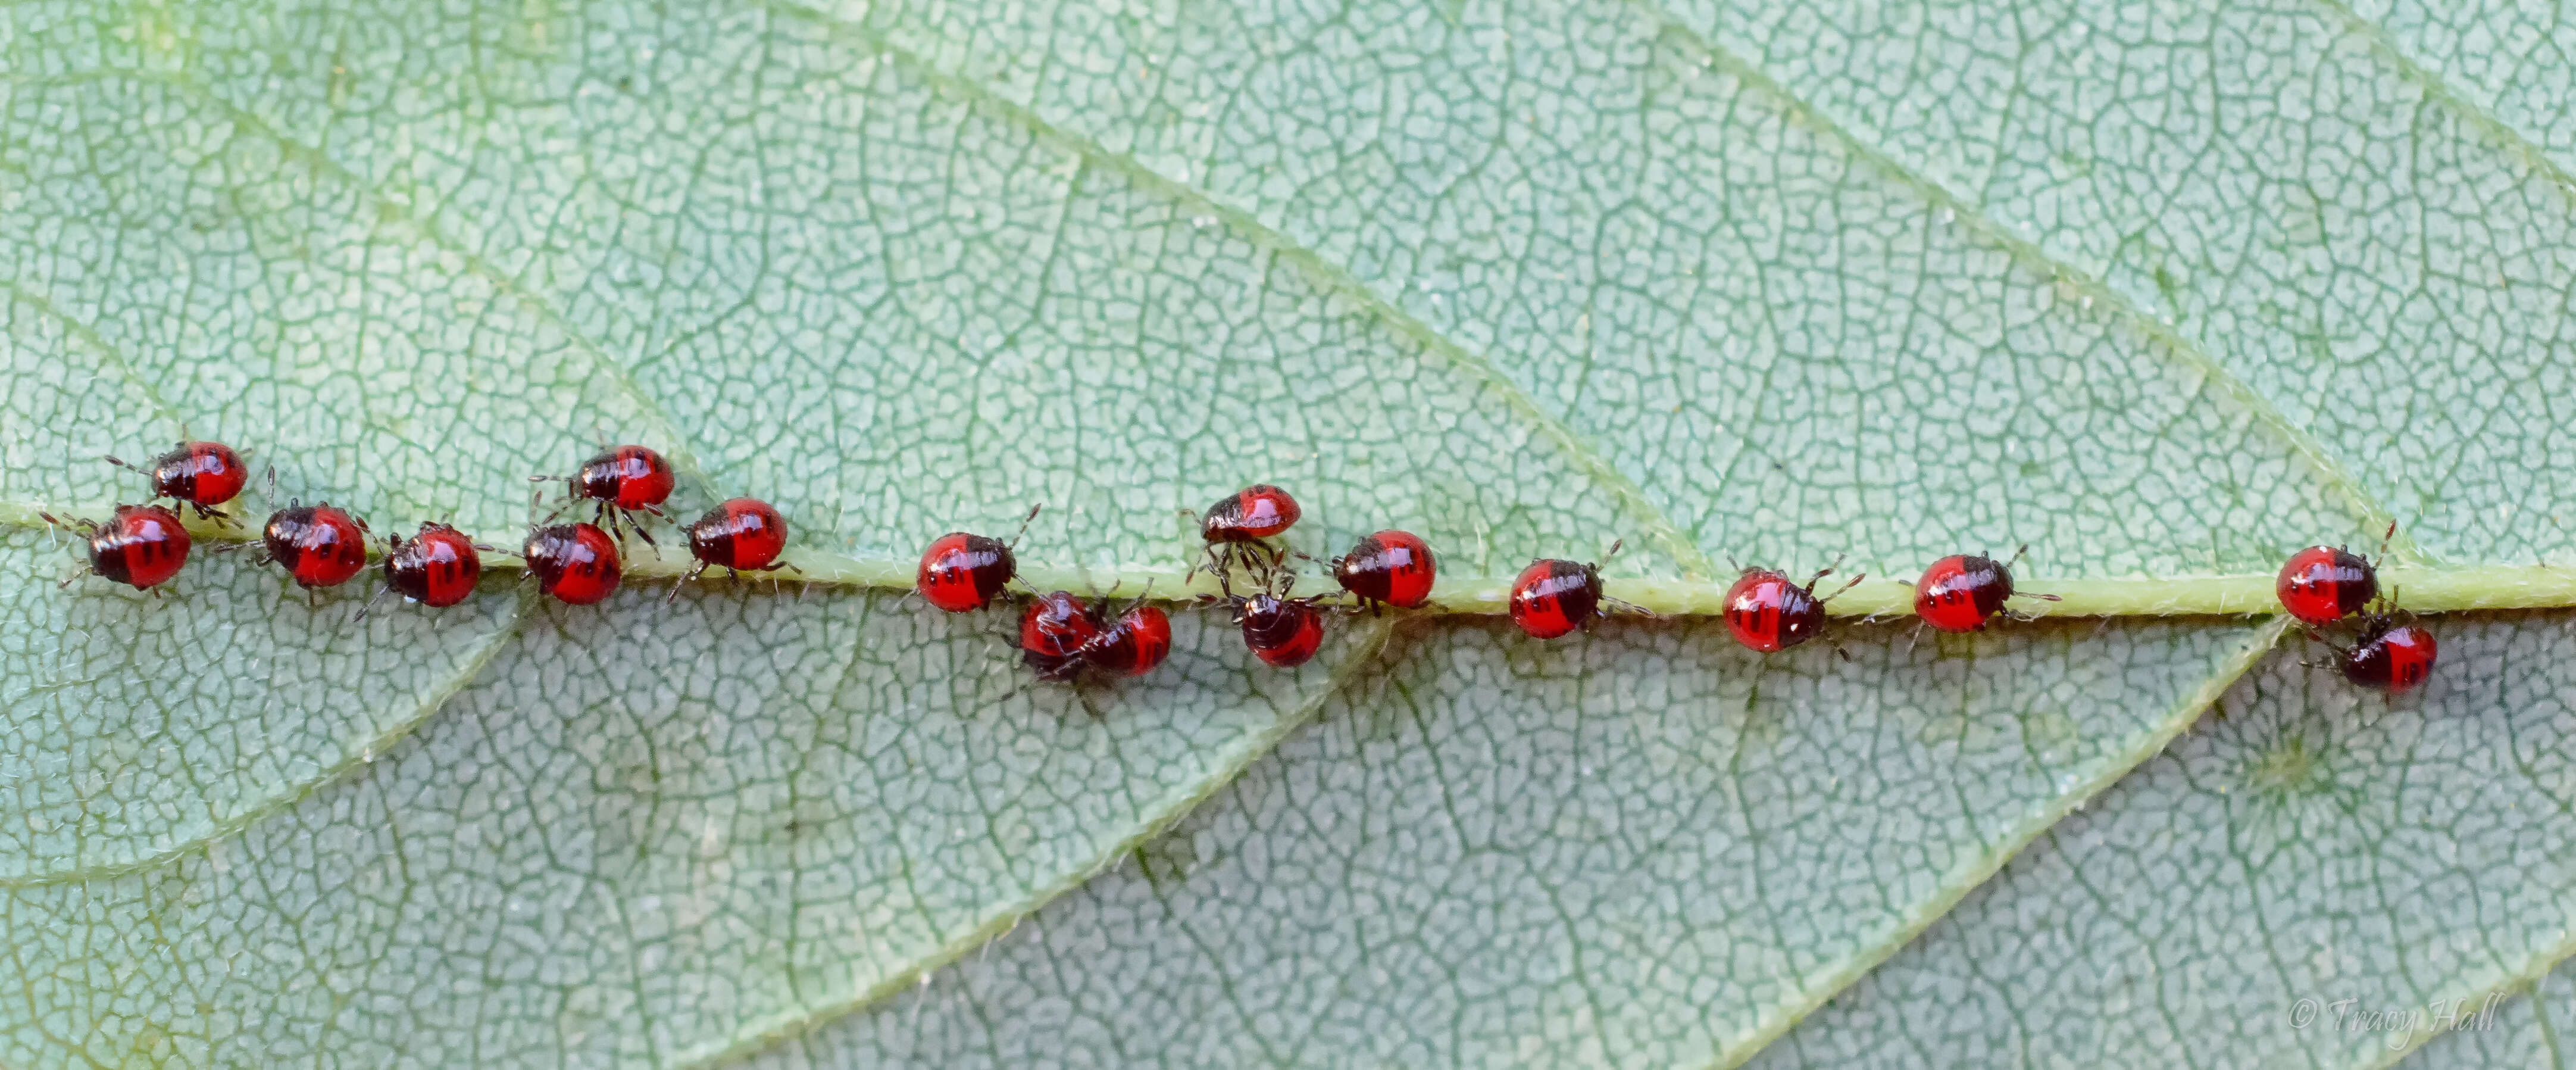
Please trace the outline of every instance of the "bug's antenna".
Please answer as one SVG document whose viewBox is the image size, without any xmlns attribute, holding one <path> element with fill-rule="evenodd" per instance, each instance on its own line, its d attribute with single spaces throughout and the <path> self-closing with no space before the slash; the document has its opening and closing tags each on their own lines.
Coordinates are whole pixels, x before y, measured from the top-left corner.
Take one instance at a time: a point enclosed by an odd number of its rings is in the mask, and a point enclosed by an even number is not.
<svg viewBox="0 0 2576 1070">
<path fill-rule="evenodd" d="M 1624 545 L 1624 538 L 1615 540 L 1612 546 L 1596 565 L 1605 565 L 1617 557 Z"/>
<path fill-rule="evenodd" d="M 1813 594 L 1815 585 L 1824 578 L 1834 573 L 1841 565 L 1846 555 L 1838 554 L 1832 564 L 1814 574 L 1804 586 L 1808 594 Z M 1852 582 L 1858 582 L 1859 577 L 1855 577 Z M 1848 590 L 1848 583 L 1844 589 Z"/>
<path fill-rule="evenodd" d="M 1822 596 L 1816 600 L 1820 603 L 1827 602 L 1845 593 L 1862 582 L 1867 576 L 1867 572 L 1861 572 L 1853 575 L 1846 583 L 1829 595 Z M 1815 581 L 1811 580 L 1808 589 L 1809 593 L 1813 595 L 1813 585 Z M 1822 578 L 1823 573 L 1819 573 L 1818 579 Z"/>
<path fill-rule="evenodd" d="M 1015 550 L 1016 544 L 1025 534 L 1034 519 L 1044 507 L 1044 503 L 1038 503 L 1031 508 L 1024 518 L 1012 540 L 1006 543 L 1006 547 Z"/>
</svg>

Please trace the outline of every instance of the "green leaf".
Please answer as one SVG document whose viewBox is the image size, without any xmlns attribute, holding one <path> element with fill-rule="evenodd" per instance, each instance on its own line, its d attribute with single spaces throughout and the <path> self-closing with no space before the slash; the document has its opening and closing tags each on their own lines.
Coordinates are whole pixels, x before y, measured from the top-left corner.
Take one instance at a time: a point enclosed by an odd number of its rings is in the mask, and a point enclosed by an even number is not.
<svg viewBox="0 0 2576 1070">
<path fill-rule="evenodd" d="M 2389 578 L 2422 608 L 2576 605 L 2563 512 L 2572 202 L 2563 86 L 2492 71 L 2493 43 L 2566 36 L 2509 9 L 2182 9 L 2000 2 L 1928 13 L 1873 4 L 1340 6 L 377 4 L 18 3 L 0 12 L 0 920 L 21 985 L 0 984 L 0 1062 L 694 1063 L 756 1053 L 813 1059 L 1710 1063 L 1843 1052 L 1955 1065 L 2024 1056 L 2370 1061 L 2372 1039 L 2256 1026 L 2313 978 L 2239 951 L 2332 943 L 2362 997 L 2430 1001 L 2539 977 L 2562 955 L 2560 884 L 2444 842 L 2555 844 L 2567 819 L 2552 783 L 2460 802 L 2468 784 L 2558 745 L 2551 686 L 2566 613 L 2448 618 L 2436 690 L 2369 723 L 2266 622 L 2209 617 L 2015 625 L 1967 640 L 1851 625 L 1828 647 L 1757 660 L 1707 621 L 1623 622 L 1547 647 L 1472 617 L 1359 618 L 1305 671 L 1259 670 L 1215 614 L 1182 614 L 1175 663 L 1155 678 L 1079 695 L 1024 684 L 1001 616 L 948 619 L 897 595 L 923 542 L 953 527 L 997 531 L 1046 502 L 1020 553 L 1039 585 L 1170 593 L 1197 547 L 1183 513 L 1255 478 L 1288 484 L 1308 507 L 1295 544 L 1320 558 L 1377 526 L 1414 529 L 1441 549 L 1449 608 L 1485 614 L 1531 556 L 1594 557 L 1624 538 L 1612 592 L 1665 612 L 1708 613 L 1734 559 L 1872 572 L 1841 612 L 1903 611 L 1902 578 L 1941 553 L 2032 544 L 2024 578 L 2081 614 L 2257 613 L 2282 551 L 2398 531 Z M 598 611 L 546 605 L 499 571 L 469 610 L 357 612 L 358 593 L 307 602 L 240 557 L 194 562 L 164 600 L 54 579 L 77 557 L 37 511 L 94 516 L 139 488 L 95 455 L 140 455 L 184 433 L 229 439 L 280 469 L 279 496 L 331 497 L 391 530 L 438 518 L 513 543 L 531 474 L 562 473 L 605 436 L 663 446 L 682 471 L 681 515 L 739 493 L 785 509 L 811 592 L 718 581 L 663 605 L 676 559 L 640 559 L 631 590 Z M 2227 881 L 2192 770 L 2313 756 L 2348 805 L 2298 805 L 2300 850 L 2439 866 L 2440 880 Z M 2070 903 L 2197 941 L 2194 985 L 2162 1003 L 2083 1004 L 2121 938 L 1996 950 L 1985 926 Z M 2351 923 L 2430 903 L 2448 880 L 2488 898 L 2450 926 Z M 1999 1030 L 2044 990 L 2083 1022 L 2031 1049 Z M 2192 822 L 2194 834 L 2088 855 L 2072 831 Z M 2260 659 L 2226 723 L 2148 762 Z M 2413 744 L 2463 723 L 2485 766 Z M 2109 898 L 2067 887 L 2089 867 L 2128 873 Z M 1968 996 L 1921 979 L 2010 970 Z"/>
<path fill-rule="evenodd" d="M 2557 614 L 2444 622 L 2443 670 L 2417 700 L 2396 708 L 2280 659 L 2240 683 L 2208 724 L 2107 791 L 2096 808 L 2070 817 L 1912 946 L 1766 1054 L 1765 1064 L 1835 1066 L 1915 1059 L 1927 1037 L 2031 1060 L 2095 1065 L 2256 1064 L 2383 1065 L 2431 1037 L 2430 1018 L 2534 980 L 2571 951 L 2563 890 L 2576 880 L 2576 826 L 2566 810 L 2572 766 L 2563 741 L 2576 622 Z M 2365 1010 L 2420 1014 L 2412 1030 L 2369 1020 Z M 2311 1021 L 2293 1018 L 2301 1000 L 2315 1000 Z"/>
<path fill-rule="evenodd" d="M 1816 647 L 1765 659 L 1722 638 L 1723 625 L 1624 625 L 1582 643 L 1535 652 L 1501 623 L 1434 630 L 1371 683 L 1336 699 L 1313 726 L 1176 829 L 921 992 L 777 1053 L 814 1064 L 940 1066 L 1114 1063 L 1127 1051 L 1200 1066 L 1324 1060 L 1383 1065 L 1696 1065 L 1761 1044 L 1930 922 L 2089 789 L 2152 754 L 2207 702 L 2203 681 L 2232 675 L 2270 642 L 2272 629 L 2164 623 L 2039 625 L 1948 647 L 1905 644 L 1894 626 L 1862 630 L 1852 664 Z M 1998 691 L 2037 700 L 2000 708 Z"/>
</svg>

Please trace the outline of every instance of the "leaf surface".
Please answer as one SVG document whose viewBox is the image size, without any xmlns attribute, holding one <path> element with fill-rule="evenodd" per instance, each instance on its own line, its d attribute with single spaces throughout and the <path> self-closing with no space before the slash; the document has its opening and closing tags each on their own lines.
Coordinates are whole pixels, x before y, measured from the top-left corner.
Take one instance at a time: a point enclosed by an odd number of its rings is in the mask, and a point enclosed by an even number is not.
<svg viewBox="0 0 2576 1070">
<path fill-rule="evenodd" d="M 1957 641 L 1882 625 L 1760 662 L 1709 623 L 1623 624 L 1547 648 L 1475 620 L 1361 621 L 1304 673 L 1255 673 L 1221 617 L 1188 615 L 1167 676 L 1081 697 L 1018 688 L 1002 618 L 945 619 L 896 596 L 922 543 L 957 527 L 999 533 L 1045 502 L 1019 554 L 1044 584 L 1132 591 L 1197 552 L 1186 513 L 1253 479 L 1288 484 L 1308 507 L 1297 548 L 1322 558 L 1379 526 L 1429 537 L 1460 607 L 1481 610 L 1529 558 L 1602 554 L 1623 595 L 1704 613 L 1729 560 L 1876 573 L 1845 607 L 1902 607 L 1900 579 L 1941 553 L 2032 544 L 2027 583 L 2115 613 L 2241 607 L 2291 546 L 2377 539 L 2444 605 L 2561 605 L 2563 585 L 2506 571 L 2565 551 L 2563 447 L 2571 236 L 2564 92 L 2481 64 L 2488 42 L 2556 40 L 2513 8 L 2124 8 L 2021 1 L 1912 13 L 1865 5 L 639 5 L 17 4 L 0 13 L 0 521 L 0 868 L 25 994 L 0 989 L 9 1062 L 277 1060 L 692 1063 L 776 1049 L 780 1058 L 1101 1056 L 1187 1062 L 1224 1029 L 1272 1046 L 1220 1053 L 1252 1060 L 1693 1062 L 1873 1047 L 1867 1009 L 1977 927 L 2061 847 L 1983 880 L 2184 728 L 2284 631 L 2240 618 L 2043 624 Z M 737 493 L 780 504 L 816 591 L 715 584 L 662 609 L 667 560 L 601 613 L 542 605 L 500 572 L 468 611 L 356 617 L 352 593 L 307 603 L 239 558 L 195 563 L 161 603 L 54 579 L 75 555 L 35 512 L 96 514 L 139 489 L 96 455 L 142 456 L 184 433 L 232 440 L 281 473 L 274 496 L 330 497 L 392 531 L 436 519 L 515 545 L 531 474 L 562 474 L 606 437 L 661 445 L 681 470 L 680 516 Z M 2515 883 L 2460 955 L 2413 928 L 2366 934 L 2379 993 L 2420 999 L 2539 975 L 2561 950 L 2535 916 L 2555 900 Z M 2554 746 L 2534 676 L 2478 697 L 2479 671 L 2561 620 L 2470 616 L 2444 700 Z M 2325 941 L 2377 892 L 2311 887 L 2274 939 Z M 2188 810 L 2150 768 L 2084 820 L 2151 823 Z M 1908 1052 L 1936 1064 L 1988 1054 L 1992 1003 L 1962 1001 L 1966 1026 Z M 2537 792 L 2492 821 L 2503 839 L 2555 835 Z M 2360 1050 L 2314 1033 L 2246 1037 L 2266 1057 Z M 2286 971 L 2213 982 L 2240 1003 L 2296 997 Z M 1031 910 L 1039 921 L 985 964 L 940 970 Z M 2229 708 L 2260 708 L 2296 673 L 2285 649 Z M 2215 1045 L 2114 1016 L 2089 1036 Z M 2377 832 L 2432 840 L 2441 808 L 2414 805 Z M 1792 1024 L 1894 954 L 1888 973 L 1793 1031 Z M 2392 807 L 2413 778 L 2375 776 L 2353 792 Z M 1143 843 L 1141 864 L 1046 906 Z M 2229 890 L 2139 886 L 2166 905 Z"/>
</svg>

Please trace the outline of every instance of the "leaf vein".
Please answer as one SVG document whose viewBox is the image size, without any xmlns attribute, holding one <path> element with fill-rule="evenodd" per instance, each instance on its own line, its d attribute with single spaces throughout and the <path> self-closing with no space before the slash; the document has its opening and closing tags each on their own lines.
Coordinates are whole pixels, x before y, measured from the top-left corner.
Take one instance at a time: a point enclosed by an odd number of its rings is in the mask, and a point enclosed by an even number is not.
<svg viewBox="0 0 2576 1070">
<path fill-rule="evenodd" d="M 1246 241 L 1295 267 L 1314 282 L 1358 305 L 1400 336 L 1441 358 L 1451 369 L 1489 391 L 1509 410 L 1565 455 L 1623 508 L 1688 577 L 1711 574 L 1710 559 L 1630 477 L 1492 364 L 1382 296 L 1339 265 L 1202 188 L 1168 176 L 1089 137 L 1062 128 L 986 86 L 935 67 L 924 58 L 863 27 L 783 0 L 762 0 L 769 9 L 811 21 L 833 35 L 886 58 L 927 81 L 991 110 L 1048 144 L 1121 176 L 1137 187 L 1215 217 Z"/>
<path fill-rule="evenodd" d="M 1808 985 L 1791 1003 L 1773 1005 L 1752 1030 L 1722 1045 L 1714 1066 L 1728 1068 L 1742 1065 L 1824 1004 L 1915 940 L 2036 839 L 2136 767 L 2164 751 L 2289 632 L 2290 617 L 2282 616 L 2252 630 L 2244 644 L 2196 689 L 2170 708 L 2166 716 L 2105 763 L 2091 778 L 2060 795 L 2007 830 L 1996 844 L 1944 877 L 1940 893 L 1919 905 L 1913 914 Z"/>
<path fill-rule="evenodd" d="M 110 880 L 156 870 L 206 850 L 208 846 L 249 830 L 354 771 L 374 767 L 373 756 L 385 753 L 424 724 L 477 677 L 517 636 L 533 592 L 522 592 L 505 619 L 444 684 L 440 685 L 413 712 L 383 729 L 314 774 L 269 793 L 253 805 L 215 823 L 207 831 L 135 859 L 110 863 L 101 863 L 0 878 L 0 891 Z"/>
<path fill-rule="evenodd" d="M 1396 619 L 1391 616 L 1364 626 L 1369 632 L 1306 702 L 1218 755 L 1206 775 L 1168 791 L 1139 813 L 1142 818 L 1086 865 L 1067 870 L 1056 881 L 988 911 L 979 925 L 902 965 L 885 970 L 878 980 L 834 1001 L 773 1015 L 739 1032 L 734 1039 L 682 1053 L 674 1065 L 688 1069 L 729 1063 L 850 1015 L 869 1010 L 919 986 L 933 971 L 945 968 L 1007 932 L 1047 904 L 1087 883 L 1165 832 L 1312 721 L 1328 703 L 1382 664 Z"/>
<path fill-rule="evenodd" d="M 1918 195 L 1930 209 L 1948 212 L 1970 232 L 2085 299 L 2100 304 L 2145 336 L 2151 346 L 2200 376 L 2276 436 L 2374 531 L 2390 522 L 2393 514 L 2368 494 L 2319 441 L 2209 353 L 2096 276 L 2046 251 L 2037 242 L 2011 234 L 1979 204 L 1975 205 L 1862 137 L 1820 108 L 1798 96 L 1755 63 L 1677 21 L 1650 0 L 1630 1 L 1662 31 L 1706 56 L 1712 65 L 1783 105 L 1789 118 L 1839 143 L 1889 181 Z M 2401 561 L 2417 562 L 2424 556 L 2408 532 L 2400 530 L 2389 541 L 2389 552 Z"/>
</svg>

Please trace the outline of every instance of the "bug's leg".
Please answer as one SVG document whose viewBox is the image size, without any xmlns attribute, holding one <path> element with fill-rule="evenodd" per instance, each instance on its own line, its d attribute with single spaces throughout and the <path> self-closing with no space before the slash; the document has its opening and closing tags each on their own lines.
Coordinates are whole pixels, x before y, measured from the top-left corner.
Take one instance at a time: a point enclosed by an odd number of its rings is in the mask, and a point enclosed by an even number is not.
<svg viewBox="0 0 2576 1070">
<path fill-rule="evenodd" d="M 691 571 L 685 574 L 676 581 L 670 594 L 666 599 L 666 606 L 674 604 L 681 589 L 691 580 L 697 579 L 709 566 L 702 561 Z"/>
<path fill-rule="evenodd" d="M 364 604 L 360 610 L 352 619 L 352 625 L 361 625 L 385 596 L 394 590 L 389 582 Z"/>
</svg>

